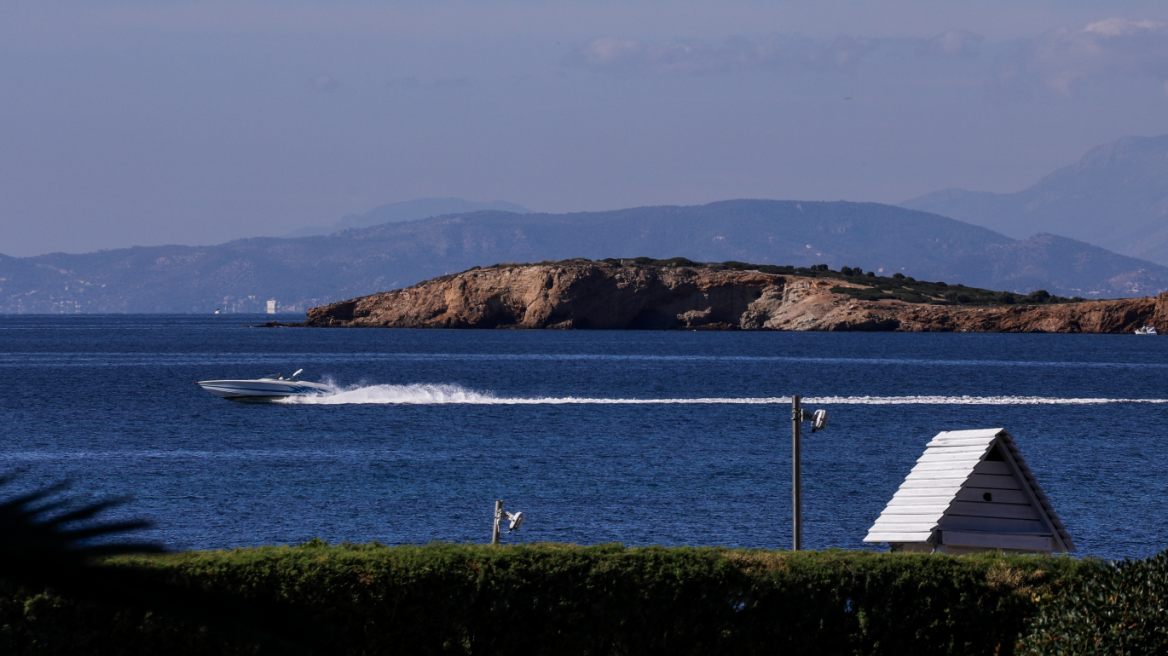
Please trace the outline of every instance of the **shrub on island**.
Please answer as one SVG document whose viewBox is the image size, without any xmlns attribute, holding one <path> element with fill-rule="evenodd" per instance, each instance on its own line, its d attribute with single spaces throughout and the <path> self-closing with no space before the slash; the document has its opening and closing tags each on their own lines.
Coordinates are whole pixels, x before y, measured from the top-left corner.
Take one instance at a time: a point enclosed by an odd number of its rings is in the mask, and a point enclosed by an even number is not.
<svg viewBox="0 0 1168 656">
<path fill-rule="evenodd" d="M 946 282 L 919 281 L 898 271 L 887 277 L 870 271 L 865 274 L 862 268 L 841 267 L 839 271 L 832 271 L 827 264 L 816 264 L 805 268 L 786 265 L 763 265 L 734 261 L 702 263 L 682 257 L 663 259 L 646 257 L 629 258 L 608 258 L 596 261 L 615 267 L 630 265 L 675 268 L 682 267 L 713 270 L 754 271 L 770 274 L 830 278 L 835 278 L 865 287 L 835 286 L 830 290 L 834 293 L 846 295 L 859 300 L 895 299 L 910 303 L 948 305 L 972 305 L 985 306 L 1008 305 L 1016 303 L 1030 305 L 1081 302 L 1087 300 L 1080 297 L 1068 298 L 1052 295 L 1044 290 L 1037 290 L 1025 296 L 1012 293 L 964 286 L 960 284 L 952 285 L 962 291 L 952 291 Z M 581 258 L 559 262 L 540 262 L 544 264 L 587 263 L 592 261 Z M 500 263 L 488 268 L 530 266 L 519 263 Z"/>
</svg>

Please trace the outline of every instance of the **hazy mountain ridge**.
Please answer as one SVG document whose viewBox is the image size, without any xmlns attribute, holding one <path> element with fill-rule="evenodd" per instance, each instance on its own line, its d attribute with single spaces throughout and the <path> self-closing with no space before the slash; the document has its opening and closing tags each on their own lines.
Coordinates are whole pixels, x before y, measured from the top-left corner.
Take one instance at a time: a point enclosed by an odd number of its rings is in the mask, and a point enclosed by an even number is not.
<svg viewBox="0 0 1168 656">
<path fill-rule="evenodd" d="M 1011 290 L 1047 288 L 1075 291 L 1075 295 L 1110 296 L 1106 294 L 1090 295 L 1092 287 L 1102 287 L 1117 291 L 1116 296 L 1131 296 L 1154 295 L 1163 291 L 1162 273 L 1166 268 L 1147 261 L 1116 254 L 1103 248 L 1068 238 L 1050 234 L 1038 234 L 1028 239 L 1003 246 L 994 246 L 987 250 L 987 255 L 993 263 L 992 277 L 997 286 Z"/>
<path fill-rule="evenodd" d="M 900 206 L 935 213 L 989 228 L 1017 238 L 1041 232 L 1053 233 L 1098 245 L 1112 251 L 1168 265 L 1168 135 L 1156 137 L 1126 137 L 1090 150 L 1076 163 L 1053 172 L 1025 190 L 1009 194 L 946 189 L 906 201 Z"/>
<path fill-rule="evenodd" d="M 1064 296 L 1107 297 L 1153 294 L 1168 288 L 1168 268 L 1122 256 L 1069 239 L 1041 235 L 1020 243 L 993 231 L 932 214 L 872 203 L 735 200 L 688 207 L 661 206 L 576 214 L 522 214 L 488 211 L 346 230 L 335 234 L 294 239 L 254 238 L 213 246 L 134 247 L 80 255 L 54 254 L 28 258 L 0 258 L 0 312 L 209 312 L 221 307 L 236 311 L 260 311 L 269 297 L 289 312 L 405 286 L 430 278 L 499 262 L 647 256 L 805 266 L 819 263 L 853 267 L 1024 293 L 1039 287 Z"/>
<path fill-rule="evenodd" d="M 366 227 L 387 223 L 410 221 L 447 215 L 487 210 L 503 211 L 523 214 L 532 211 L 522 206 L 504 201 L 482 202 L 466 200 L 454 197 L 440 199 L 434 198 L 425 198 L 387 204 L 379 206 L 362 215 L 347 215 L 331 226 L 317 226 L 302 228 L 288 233 L 285 238 L 326 235 L 347 229 Z"/>
</svg>

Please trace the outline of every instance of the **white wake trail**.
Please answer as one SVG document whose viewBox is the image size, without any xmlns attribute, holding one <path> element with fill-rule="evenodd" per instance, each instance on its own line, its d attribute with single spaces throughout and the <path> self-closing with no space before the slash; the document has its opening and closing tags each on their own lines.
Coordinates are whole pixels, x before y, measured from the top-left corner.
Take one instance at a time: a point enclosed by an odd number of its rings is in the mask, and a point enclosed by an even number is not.
<svg viewBox="0 0 1168 656">
<path fill-rule="evenodd" d="M 665 405 L 669 404 L 696 405 L 728 404 L 743 405 L 791 404 L 791 397 L 650 398 L 526 397 L 499 397 L 489 392 L 477 392 L 457 385 L 443 384 L 411 384 L 407 385 L 379 385 L 346 387 L 331 395 L 292 397 L 279 401 L 286 404 L 315 405 L 387 404 L 429 405 L 452 404 L 475 405 Z M 1114 404 L 1166 404 L 1168 399 L 1086 398 L 1069 398 L 1025 396 L 828 396 L 824 397 L 804 397 L 804 403 L 824 405 L 1091 405 Z"/>
</svg>

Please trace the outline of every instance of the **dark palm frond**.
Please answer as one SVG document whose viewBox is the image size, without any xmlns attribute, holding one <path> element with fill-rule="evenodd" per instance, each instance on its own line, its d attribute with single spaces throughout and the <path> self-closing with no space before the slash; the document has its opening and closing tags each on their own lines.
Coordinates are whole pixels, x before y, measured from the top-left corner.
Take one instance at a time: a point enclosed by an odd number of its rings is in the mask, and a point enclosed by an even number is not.
<svg viewBox="0 0 1168 656">
<path fill-rule="evenodd" d="M 99 502 L 53 516 L 48 513 L 72 506 L 68 498 L 36 505 L 41 501 L 68 488 L 68 483 L 62 483 L 20 496 L 0 503 L 0 577 L 21 579 L 21 574 L 28 571 L 29 561 L 51 561 L 55 566 L 82 565 L 95 556 L 135 553 L 160 553 L 165 551 L 157 545 L 149 543 L 115 543 L 96 545 L 84 544 L 85 540 L 103 537 L 147 527 L 148 522 L 136 521 L 109 523 L 72 528 L 70 524 L 87 520 L 108 509 L 125 501 L 120 499 Z M 0 486 L 12 483 L 13 476 L 0 477 Z"/>
<path fill-rule="evenodd" d="M 63 595 L 82 600 L 123 605 L 145 610 L 166 612 L 189 622 L 210 625 L 234 637 L 261 643 L 273 643 L 304 649 L 325 644 L 307 622 L 298 622 L 294 613 L 279 605 L 246 600 L 224 594 L 183 587 L 162 581 L 145 568 L 107 565 L 96 561 L 99 557 L 144 553 L 164 553 L 165 549 L 154 543 L 105 541 L 94 544 L 86 542 L 148 527 L 151 523 L 143 521 L 110 522 L 72 526 L 79 522 L 88 522 L 104 511 L 123 503 L 123 499 L 107 500 L 68 510 L 73 504 L 68 500 L 44 501 L 68 487 L 66 482 L 0 502 L 0 578 L 35 589 L 50 588 Z M 11 483 L 13 476 L 1 476 L 0 486 Z"/>
</svg>

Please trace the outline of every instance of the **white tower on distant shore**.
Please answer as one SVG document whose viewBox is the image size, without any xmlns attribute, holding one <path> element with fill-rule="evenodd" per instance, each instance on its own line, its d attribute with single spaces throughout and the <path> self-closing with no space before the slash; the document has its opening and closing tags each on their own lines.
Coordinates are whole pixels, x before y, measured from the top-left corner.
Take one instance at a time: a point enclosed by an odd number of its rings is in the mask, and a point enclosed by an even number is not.
<svg viewBox="0 0 1168 656">
<path fill-rule="evenodd" d="M 277 301 L 274 299 L 269 299 L 267 302 L 267 314 L 275 314 L 277 307 Z"/>
</svg>

